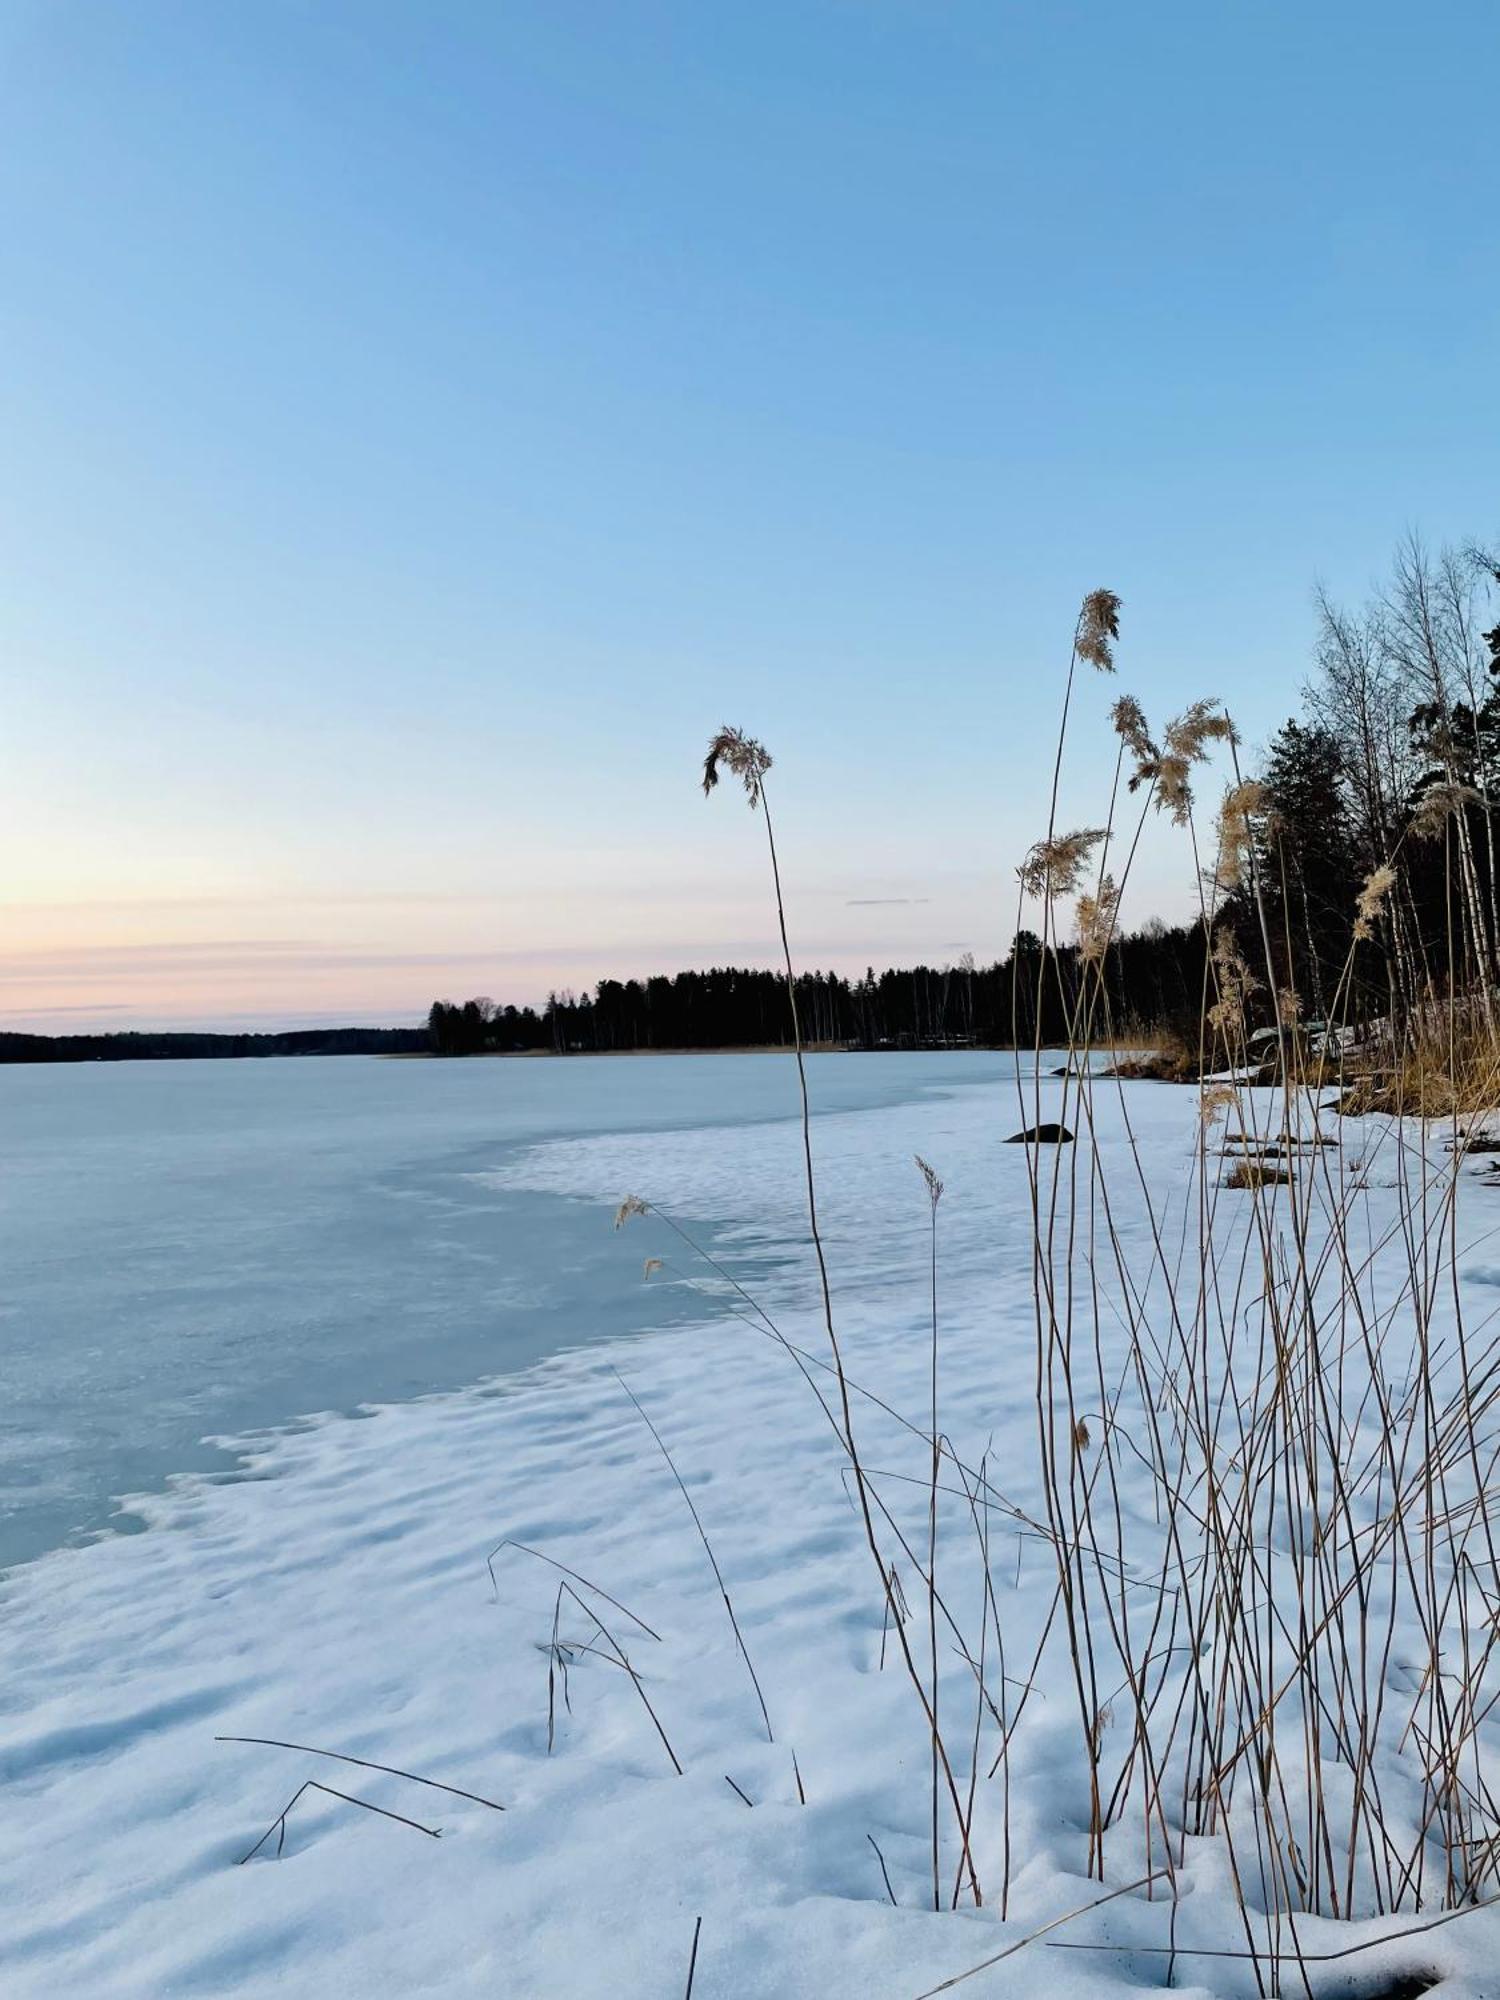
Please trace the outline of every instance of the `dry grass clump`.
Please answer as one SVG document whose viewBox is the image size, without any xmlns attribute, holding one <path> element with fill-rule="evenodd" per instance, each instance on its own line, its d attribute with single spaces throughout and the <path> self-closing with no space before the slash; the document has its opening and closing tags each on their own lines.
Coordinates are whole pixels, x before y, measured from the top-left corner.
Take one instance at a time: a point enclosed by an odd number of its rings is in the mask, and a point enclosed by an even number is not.
<svg viewBox="0 0 1500 2000">
<path fill-rule="evenodd" d="M 1161 1036 L 1156 1048 L 1118 1057 L 1102 1074 L 1118 1080 L 1184 1083 L 1195 1081 L 1201 1073 L 1200 1060 L 1184 1041 L 1174 1036 Z"/>
<path fill-rule="evenodd" d="M 1244 1158 L 1238 1161 L 1224 1178 L 1223 1187 L 1235 1190 L 1248 1190 L 1271 1186 L 1294 1184 L 1295 1176 L 1283 1166 L 1261 1159 Z"/>
<path fill-rule="evenodd" d="M 1337 1109 L 1345 1115 L 1385 1114 L 1427 1120 L 1476 1115 L 1500 1105 L 1500 1030 L 1486 994 L 1446 1000 L 1433 996 L 1411 1011 L 1395 1032 L 1387 1022 L 1342 1058 L 1338 1080 L 1345 1091 Z M 1334 1081 L 1329 1064 L 1325 1081 Z"/>
<path fill-rule="evenodd" d="M 1447 1118 L 1461 1111 L 1458 1094 L 1450 1078 L 1438 1070 L 1432 1070 L 1413 1060 L 1396 1069 L 1370 1072 L 1354 1077 L 1335 1107 L 1340 1115 L 1358 1117 L 1377 1115 Z"/>
</svg>

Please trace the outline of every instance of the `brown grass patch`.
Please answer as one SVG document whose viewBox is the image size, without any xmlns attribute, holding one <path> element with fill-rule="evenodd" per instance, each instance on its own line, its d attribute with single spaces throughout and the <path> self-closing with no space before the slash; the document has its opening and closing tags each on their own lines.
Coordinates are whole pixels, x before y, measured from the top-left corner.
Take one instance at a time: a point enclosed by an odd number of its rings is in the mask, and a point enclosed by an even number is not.
<svg viewBox="0 0 1500 2000">
<path fill-rule="evenodd" d="M 1283 1167 L 1260 1160 L 1245 1159 L 1239 1161 L 1229 1172 L 1222 1184 L 1229 1189 L 1253 1189 L 1270 1185 L 1291 1185 L 1295 1177 Z"/>
</svg>

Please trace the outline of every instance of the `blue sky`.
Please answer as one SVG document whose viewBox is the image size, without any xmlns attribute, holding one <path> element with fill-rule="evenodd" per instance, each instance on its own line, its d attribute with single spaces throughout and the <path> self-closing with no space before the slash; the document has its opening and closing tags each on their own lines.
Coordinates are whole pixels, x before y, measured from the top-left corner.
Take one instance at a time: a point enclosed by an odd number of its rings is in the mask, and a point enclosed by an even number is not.
<svg viewBox="0 0 1500 2000">
<path fill-rule="evenodd" d="M 1357 598 L 1410 527 L 1438 542 L 1500 533 L 1493 101 L 1500 19 L 1492 5 L 1234 5 L 660 0 L 76 6 L 0 3 L 0 532 L 5 546 L 2 1018 L 17 1022 L 409 1019 L 437 992 L 534 999 L 552 986 L 771 951 L 759 832 L 740 807 L 695 792 L 704 739 L 727 718 L 769 742 L 800 955 L 842 967 L 1001 950 L 1014 921 L 1014 864 L 1042 826 L 1067 639 L 1081 592 L 1106 583 L 1126 599 L 1118 679 L 1158 717 L 1207 692 L 1226 698 L 1253 746 L 1293 709 L 1311 648 L 1313 582 Z M 1109 760 L 1102 686 L 1089 686 L 1067 775 L 1067 816 L 1094 819 Z M 1164 832 L 1148 843 L 1134 916 L 1187 908 L 1191 860 Z"/>
</svg>

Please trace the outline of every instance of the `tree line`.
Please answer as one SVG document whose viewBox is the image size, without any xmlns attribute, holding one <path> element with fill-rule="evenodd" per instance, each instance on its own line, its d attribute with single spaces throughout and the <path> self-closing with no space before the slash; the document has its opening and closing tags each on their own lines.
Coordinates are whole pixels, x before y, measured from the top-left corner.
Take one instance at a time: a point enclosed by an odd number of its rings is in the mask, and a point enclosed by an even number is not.
<svg viewBox="0 0 1500 2000">
<path fill-rule="evenodd" d="M 570 1053 L 791 1046 L 792 1027 L 784 974 L 758 968 L 724 967 L 625 981 L 602 979 L 592 991 L 553 993 L 542 1008 L 501 1006 L 486 998 L 434 1003 L 428 1018 L 433 1051 L 442 1055 L 536 1052 Z M 1022 931 L 1005 959 L 982 967 L 968 954 L 952 966 L 891 969 L 852 979 L 830 971 L 805 971 L 796 980 L 797 1011 L 803 1039 L 813 1045 L 869 1049 L 1006 1046 L 1064 1039 L 1069 1011 L 1082 989 L 1084 971 L 1076 945 L 1045 948 L 1034 932 Z M 1173 927 L 1157 922 L 1115 942 L 1104 970 L 1113 1015 L 1121 1024 L 1158 1022 L 1192 1011 L 1201 996 L 1205 972 L 1205 934 L 1201 923 Z"/>
<path fill-rule="evenodd" d="M 1300 709 L 1271 739 L 1244 799 L 1253 866 L 1226 893 L 1215 916 L 1260 950 L 1263 912 L 1278 986 L 1309 1014 L 1398 1015 L 1435 992 L 1493 992 L 1500 972 L 1500 876 L 1496 848 L 1500 787 L 1500 628 L 1494 603 L 1500 565 L 1473 549 L 1430 552 L 1413 536 L 1398 549 L 1386 579 L 1359 607 L 1347 608 L 1320 594 L 1316 651 Z M 1266 1017 L 1277 999 L 1268 988 L 1258 1004 Z"/>
</svg>

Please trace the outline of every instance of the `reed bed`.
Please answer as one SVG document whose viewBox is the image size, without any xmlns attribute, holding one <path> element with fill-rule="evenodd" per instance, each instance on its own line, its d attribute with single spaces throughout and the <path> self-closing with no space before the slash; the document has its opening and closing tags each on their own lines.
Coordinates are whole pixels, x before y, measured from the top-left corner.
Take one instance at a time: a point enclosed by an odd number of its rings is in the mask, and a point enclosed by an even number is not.
<svg viewBox="0 0 1500 2000">
<path fill-rule="evenodd" d="M 1073 993 L 1061 1074 L 1016 1075 L 1017 1109 L 1028 1130 L 1061 1121 L 1077 1143 L 1028 1142 L 1038 1508 L 1016 1508 L 981 1461 L 964 1463 L 942 1428 L 939 1176 L 920 1159 L 929 1226 L 929 1406 L 900 1419 L 918 1457 L 909 1468 L 872 1467 L 862 1447 L 862 1391 L 846 1370 L 819 1223 L 813 1139 L 795 1004 L 809 1229 L 818 1271 L 827 1360 L 798 1359 L 833 1426 L 869 1553 L 884 1654 L 892 1635 L 931 1745 L 925 1788 L 934 1908 L 981 1902 L 979 1856 L 1003 1917 L 1017 1864 L 1011 1836 L 1012 1760 L 1039 1682 L 1066 1691 L 1086 1806 L 1079 1872 L 1169 1906 L 1159 1976 L 1175 1977 L 1173 1905 L 1188 1852 L 1215 1842 L 1233 1885 L 1220 1957 L 1247 1969 L 1261 1995 L 1314 1991 L 1301 1918 L 1446 1920 L 1500 1896 L 1500 1774 L 1493 1763 L 1500 1684 L 1500 1586 L 1491 1503 L 1500 1448 L 1500 1345 L 1492 1328 L 1470 1326 L 1458 1273 L 1457 1186 L 1472 1132 L 1457 1119 L 1497 1103 L 1500 1060 L 1491 995 L 1431 978 L 1394 998 L 1384 1023 L 1353 1022 L 1347 975 L 1316 1041 L 1303 1028 L 1299 996 L 1277 989 L 1276 908 L 1256 786 L 1239 771 L 1234 725 L 1219 704 L 1201 700 L 1156 734 L 1129 696 L 1114 703 L 1117 777 L 1098 824 L 1065 830 L 1057 817 L 1069 731 L 1092 673 L 1113 673 L 1121 604 L 1101 590 L 1084 599 L 1068 660 L 1047 827 L 1020 871 L 1020 893 L 1040 906 L 1043 945 L 1075 941 L 1092 973 Z M 1111 1016 L 1104 970 L 1147 817 L 1160 812 L 1179 829 L 1213 942 L 1195 1035 L 1168 1050 L 1172 1073 L 1200 1078 L 1197 1133 L 1186 1184 L 1158 1186 L 1131 1128 L 1130 1066 L 1095 1060 L 1141 1035 Z M 990 1535 L 997 1517 L 1047 1549 L 1056 1580 L 1039 1640 L 1018 1660 Z M 790 995 L 796 993 L 761 745 L 728 729 L 710 747 L 704 789 L 728 767 L 764 816 Z M 1399 966 L 1399 856 L 1362 894 L 1349 962 L 1394 923 Z M 1337 1143 L 1337 1111 L 1386 1112 L 1359 1155 Z M 1194 795 L 1212 760 L 1223 766 L 1224 803 L 1205 821 Z M 891 1500 L 898 1480 L 925 1496 L 920 1524 Z M 1370 1150 L 1379 1154 L 1382 1202 L 1371 1203 Z M 1146 1229 L 1121 1229 L 1127 1203 Z"/>
</svg>

